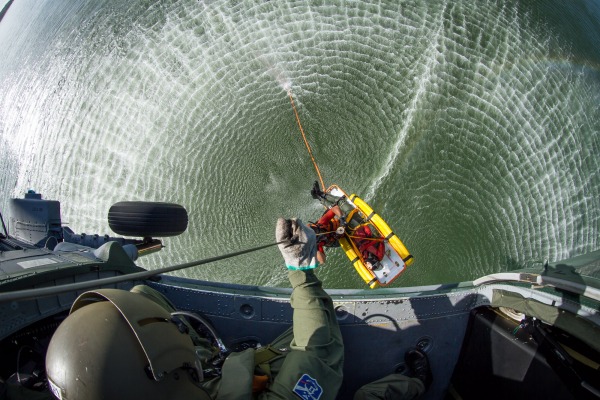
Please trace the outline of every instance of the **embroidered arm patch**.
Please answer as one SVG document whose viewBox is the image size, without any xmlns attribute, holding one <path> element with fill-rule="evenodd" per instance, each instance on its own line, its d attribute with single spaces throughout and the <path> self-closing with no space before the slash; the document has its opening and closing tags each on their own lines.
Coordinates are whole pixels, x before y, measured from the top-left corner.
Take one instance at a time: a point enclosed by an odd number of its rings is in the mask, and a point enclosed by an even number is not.
<svg viewBox="0 0 600 400">
<path fill-rule="evenodd" d="M 323 390 L 316 380 L 307 374 L 303 374 L 297 382 L 293 390 L 293 392 L 303 400 L 319 400 L 322 394 L 323 394 Z"/>
</svg>

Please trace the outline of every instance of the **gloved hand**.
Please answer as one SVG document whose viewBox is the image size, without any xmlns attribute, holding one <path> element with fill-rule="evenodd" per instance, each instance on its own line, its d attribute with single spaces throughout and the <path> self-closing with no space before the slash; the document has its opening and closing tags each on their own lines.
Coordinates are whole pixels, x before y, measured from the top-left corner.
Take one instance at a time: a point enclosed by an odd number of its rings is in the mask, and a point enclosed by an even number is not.
<svg viewBox="0 0 600 400">
<path fill-rule="evenodd" d="M 313 230 L 303 224 L 300 219 L 287 220 L 279 217 L 276 227 L 276 238 L 277 242 L 286 241 L 278 245 L 288 269 L 293 270 L 306 270 L 316 268 L 318 264 L 316 257 L 316 236 Z"/>
</svg>

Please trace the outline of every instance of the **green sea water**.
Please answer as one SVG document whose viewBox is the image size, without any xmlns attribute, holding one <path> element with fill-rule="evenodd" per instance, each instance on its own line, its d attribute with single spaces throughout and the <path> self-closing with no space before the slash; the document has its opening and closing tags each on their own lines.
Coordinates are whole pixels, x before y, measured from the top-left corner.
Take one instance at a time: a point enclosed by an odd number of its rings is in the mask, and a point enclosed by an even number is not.
<svg viewBox="0 0 600 400">
<path fill-rule="evenodd" d="M 416 261 L 392 286 L 420 285 L 467 280 L 486 274 L 577 255 L 600 248 L 600 4 L 595 1 L 344 1 L 53 1 L 15 0 L 0 24 L 0 209 L 7 213 L 7 200 L 32 188 L 62 203 L 63 221 L 77 232 L 110 233 L 106 216 L 110 205 L 121 200 L 169 201 L 184 205 L 189 213 L 189 228 L 182 236 L 164 239 L 166 249 L 139 262 L 151 269 L 274 242 L 274 223 L 279 216 L 316 220 L 323 210 L 308 194 L 316 175 L 299 131 L 285 90 L 291 89 L 308 139 L 325 180 L 367 200 L 401 238 Z M 282 259 L 276 247 L 257 253 L 180 272 L 181 276 L 210 280 L 261 285 L 288 285 Z M 319 273 L 327 288 L 361 288 L 365 286 L 340 250 L 333 250 Z"/>
</svg>

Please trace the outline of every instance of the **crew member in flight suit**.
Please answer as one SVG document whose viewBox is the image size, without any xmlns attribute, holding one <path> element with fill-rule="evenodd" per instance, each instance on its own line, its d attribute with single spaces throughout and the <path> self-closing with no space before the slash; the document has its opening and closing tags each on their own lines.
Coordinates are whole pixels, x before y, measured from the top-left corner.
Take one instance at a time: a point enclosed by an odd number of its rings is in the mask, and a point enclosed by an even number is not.
<svg viewBox="0 0 600 400">
<path fill-rule="evenodd" d="M 202 376 L 206 366 L 208 349 L 198 346 L 206 343 L 194 342 L 189 330 L 171 315 L 175 308 L 160 293 L 146 286 L 136 286 L 133 291 L 113 289 L 100 289 L 82 294 L 73 304 L 70 315 L 63 321 L 53 336 L 47 352 L 46 365 L 48 380 L 52 393 L 59 399 L 77 400 L 122 399 L 283 399 L 334 400 L 341 385 L 344 354 L 342 338 L 331 300 L 313 271 L 317 266 L 315 233 L 299 220 L 287 220 L 280 218 L 276 226 L 276 237 L 288 271 L 288 277 L 292 286 L 291 305 L 293 309 L 293 325 L 269 346 L 232 353 L 225 359 L 219 376 L 211 378 Z"/>
<path fill-rule="evenodd" d="M 219 376 L 214 377 L 204 376 L 210 351 L 206 339 L 199 339 L 188 325 L 171 314 L 175 309 L 163 295 L 148 286 L 137 286 L 131 291 L 115 289 L 100 289 L 84 293 L 73 304 L 70 315 L 62 322 L 53 336 L 46 355 L 46 369 L 50 390 L 56 398 L 72 400 L 129 399 L 184 399 L 211 400 L 234 399 L 275 399 L 334 400 L 341 386 L 344 357 L 343 342 L 331 299 L 314 273 L 317 266 L 315 233 L 298 219 L 286 220 L 281 218 L 277 221 L 276 237 L 287 268 L 292 289 L 293 325 L 269 346 L 230 353 L 222 365 Z M 358 393 L 356 399 L 393 399 L 386 395 L 391 384 L 403 382 L 400 388 L 412 396 L 422 394 L 424 387 L 417 378 L 396 379 L 392 376 L 364 387 Z"/>
</svg>

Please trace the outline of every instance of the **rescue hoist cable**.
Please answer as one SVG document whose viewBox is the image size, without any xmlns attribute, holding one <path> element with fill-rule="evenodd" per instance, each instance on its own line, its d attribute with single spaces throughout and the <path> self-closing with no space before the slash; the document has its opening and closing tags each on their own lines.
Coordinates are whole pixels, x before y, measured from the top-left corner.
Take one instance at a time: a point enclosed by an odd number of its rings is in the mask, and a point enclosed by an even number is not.
<svg viewBox="0 0 600 400">
<path fill-rule="evenodd" d="M 291 89 L 288 89 L 287 93 L 290 100 L 291 105 L 294 112 L 297 124 L 300 130 L 301 134 L 316 171 L 320 182 L 322 190 L 325 191 L 326 187 L 319 168 L 312 153 L 311 148 L 306 138 L 299 116 L 298 112 L 295 106 Z"/>
</svg>

